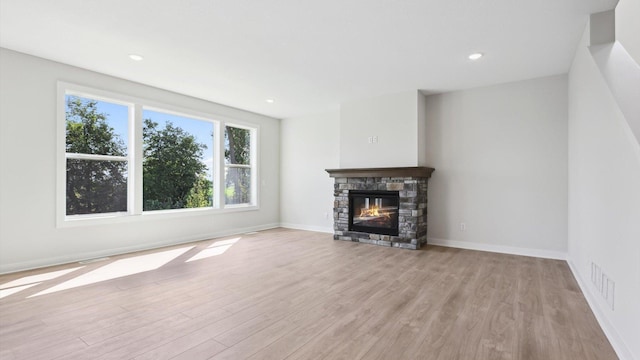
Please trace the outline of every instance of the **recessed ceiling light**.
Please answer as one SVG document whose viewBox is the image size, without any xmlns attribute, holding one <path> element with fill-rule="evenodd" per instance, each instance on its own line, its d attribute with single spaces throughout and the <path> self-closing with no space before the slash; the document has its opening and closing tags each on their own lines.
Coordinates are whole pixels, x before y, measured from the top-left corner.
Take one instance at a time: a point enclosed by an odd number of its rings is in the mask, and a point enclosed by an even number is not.
<svg viewBox="0 0 640 360">
<path fill-rule="evenodd" d="M 135 61 L 142 61 L 143 59 L 144 58 L 140 55 L 136 54 L 131 54 L 130 53 L 129 58 Z"/>
<path fill-rule="evenodd" d="M 470 56 L 467 57 L 471 60 L 477 60 L 481 58 L 485 54 L 478 52 L 468 55 Z"/>
<path fill-rule="evenodd" d="M 275 100 L 270 98 L 265 100 L 267 103 L 271 103 L 270 104 L 275 102 Z"/>
</svg>

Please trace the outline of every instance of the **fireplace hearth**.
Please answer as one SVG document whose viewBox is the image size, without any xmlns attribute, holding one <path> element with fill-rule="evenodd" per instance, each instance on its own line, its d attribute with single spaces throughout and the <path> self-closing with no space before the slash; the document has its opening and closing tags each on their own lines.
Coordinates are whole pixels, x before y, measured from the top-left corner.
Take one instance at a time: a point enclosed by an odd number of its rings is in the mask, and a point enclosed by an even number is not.
<svg viewBox="0 0 640 360">
<path fill-rule="evenodd" d="M 426 167 L 405 167 L 401 168 L 329 169 L 325 170 L 335 179 L 334 190 L 334 239 L 410 249 L 418 249 L 427 243 L 427 181 L 434 169 Z"/>
</svg>

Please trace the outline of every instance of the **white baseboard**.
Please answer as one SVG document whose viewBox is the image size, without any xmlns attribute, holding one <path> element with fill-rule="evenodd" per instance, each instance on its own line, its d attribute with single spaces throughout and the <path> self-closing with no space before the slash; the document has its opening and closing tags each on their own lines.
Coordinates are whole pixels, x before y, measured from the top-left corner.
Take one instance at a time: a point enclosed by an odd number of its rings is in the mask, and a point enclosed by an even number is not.
<svg viewBox="0 0 640 360">
<path fill-rule="evenodd" d="M 564 252 L 548 250 L 536 249 L 516 247 L 497 245 L 482 243 L 474 243 L 470 242 L 432 238 L 428 238 L 427 243 L 433 245 L 466 249 L 473 250 L 484 251 L 517 255 L 544 258 L 562 260 L 566 260 L 568 255 Z"/>
<path fill-rule="evenodd" d="M 152 249 L 175 245 L 234 235 L 238 235 L 250 232 L 265 230 L 280 227 L 280 223 L 273 223 L 241 228 L 235 228 L 226 230 L 187 236 L 169 241 L 151 243 L 147 243 L 143 245 L 114 248 L 96 251 L 72 254 L 68 256 L 63 256 L 40 259 L 16 263 L 4 264 L 0 264 L 0 274 L 3 274 L 58 265 L 98 258 L 118 255 L 132 252 Z"/>
<path fill-rule="evenodd" d="M 598 322 L 612 346 L 618 357 L 622 360 L 634 360 L 635 358 L 605 314 L 592 290 L 593 287 L 588 286 L 588 282 L 585 282 L 584 280 L 570 258 L 568 257 L 567 262 L 578 284 Z"/>
<path fill-rule="evenodd" d="M 309 225 L 296 224 L 288 223 L 280 223 L 280 227 L 292 229 L 311 231 L 327 233 L 329 233 L 333 234 L 334 230 L 333 227 L 325 227 Z"/>
</svg>

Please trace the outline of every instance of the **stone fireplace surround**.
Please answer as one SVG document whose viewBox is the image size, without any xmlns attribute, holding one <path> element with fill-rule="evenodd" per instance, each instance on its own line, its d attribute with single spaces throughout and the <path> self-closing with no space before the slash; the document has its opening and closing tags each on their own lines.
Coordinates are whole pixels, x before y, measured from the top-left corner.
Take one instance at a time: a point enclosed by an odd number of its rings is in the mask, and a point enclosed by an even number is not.
<svg viewBox="0 0 640 360">
<path fill-rule="evenodd" d="M 409 249 L 418 249 L 427 243 L 427 182 L 434 169 L 427 167 L 397 167 L 393 168 L 325 169 L 335 179 L 334 190 L 334 239 Z M 399 191 L 400 200 L 399 207 L 399 236 L 384 235 L 353 231 L 349 231 L 349 190 L 376 190 Z"/>
</svg>

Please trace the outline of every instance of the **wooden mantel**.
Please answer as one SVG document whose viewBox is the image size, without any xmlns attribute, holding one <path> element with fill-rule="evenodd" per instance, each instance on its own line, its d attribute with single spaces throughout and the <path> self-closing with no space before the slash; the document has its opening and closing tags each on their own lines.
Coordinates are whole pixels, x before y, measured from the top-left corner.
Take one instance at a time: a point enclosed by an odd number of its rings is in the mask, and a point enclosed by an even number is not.
<svg viewBox="0 0 640 360">
<path fill-rule="evenodd" d="M 341 177 L 397 177 L 429 178 L 434 170 L 434 168 L 426 167 L 393 167 L 389 168 L 362 168 L 340 169 L 326 169 L 330 176 L 334 178 Z"/>
</svg>

